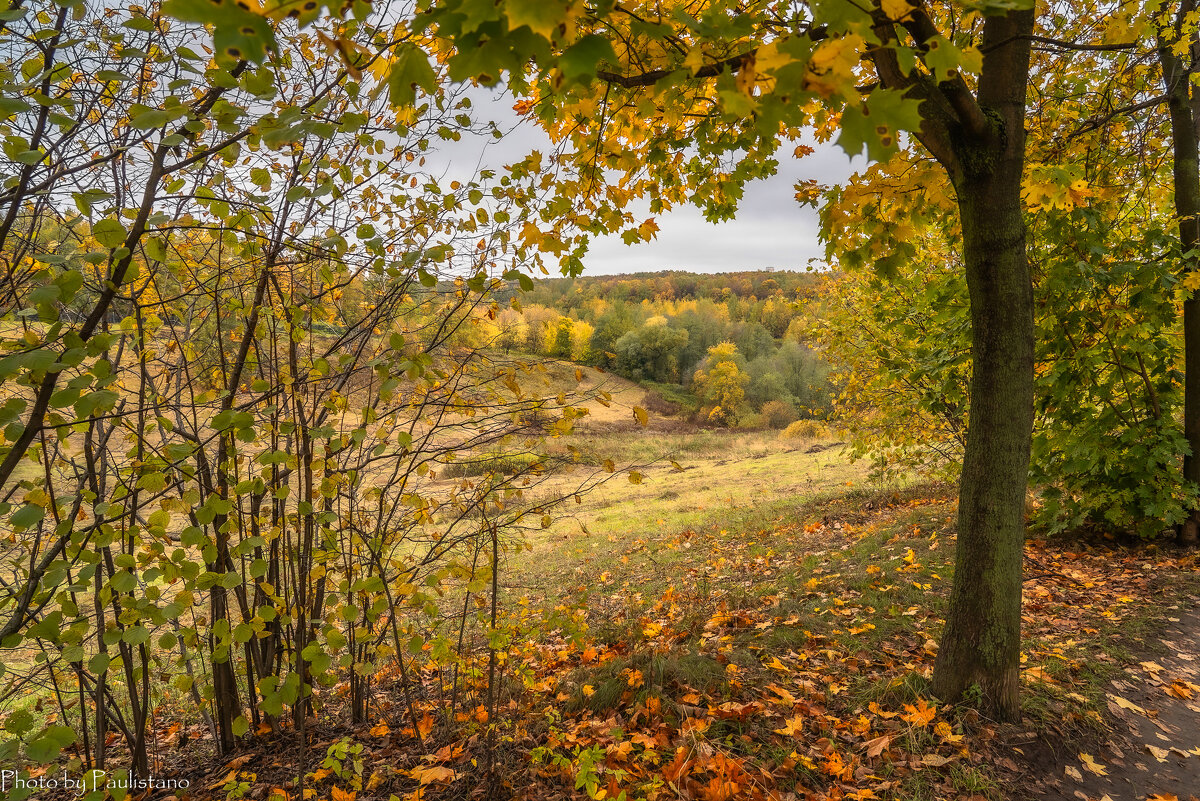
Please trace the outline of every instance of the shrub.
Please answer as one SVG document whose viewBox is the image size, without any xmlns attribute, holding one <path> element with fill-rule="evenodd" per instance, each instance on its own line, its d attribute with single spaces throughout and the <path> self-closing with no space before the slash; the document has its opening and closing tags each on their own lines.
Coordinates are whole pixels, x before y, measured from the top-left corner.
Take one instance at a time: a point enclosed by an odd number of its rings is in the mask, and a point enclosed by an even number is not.
<svg viewBox="0 0 1200 801">
<path fill-rule="evenodd" d="M 799 415 L 793 404 L 786 400 L 771 400 L 764 404 L 760 410 L 763 423 L 767 428 L 782 429 L 797 421 Z"/>
<path fill-rule="evenodd" d="M 781 433 L 782 438 L 791 440 L 814 439 L 827 436 L 829 430 L 822 422 L 812 419 L 803 419 L 791 423 Z"/>
</svg>

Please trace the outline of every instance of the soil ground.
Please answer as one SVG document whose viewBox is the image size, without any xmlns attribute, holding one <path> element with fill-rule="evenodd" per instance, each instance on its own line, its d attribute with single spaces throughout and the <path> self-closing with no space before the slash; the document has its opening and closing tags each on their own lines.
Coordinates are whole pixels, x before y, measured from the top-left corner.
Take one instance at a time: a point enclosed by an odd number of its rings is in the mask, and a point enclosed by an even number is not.
<svg viewBox="0 0 1200 801">
<path fill-rule="evenodd" d="M 1140 643 L 1140 659 L 1109 681 L 1106 691 L 1109 737 L 1091 754 L 1060 750 L 1044 776 L 1030 783 L 1029 801 L 1162 801 L 1194 799 L 1200 796 L 1200 613 L 1195 612 L 1195 599 L 1186 599 L 1183 611 L 1167 610 L 1166 627 L 1157 635 Z"/>
</svg>

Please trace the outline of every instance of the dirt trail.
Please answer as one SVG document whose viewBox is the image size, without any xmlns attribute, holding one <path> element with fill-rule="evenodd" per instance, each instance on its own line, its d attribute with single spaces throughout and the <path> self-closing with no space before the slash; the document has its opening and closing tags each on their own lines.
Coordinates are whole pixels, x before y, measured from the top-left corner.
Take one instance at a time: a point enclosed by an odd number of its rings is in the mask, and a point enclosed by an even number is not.
<svg viewBox="0 0 1200 801">
<path fill-rule="evenodd" d="M 1055 775 L 1046 776 L 1028 797 L 1032 801 L 1141 801 L 1145 799 L 1200 799 L 1200 612 L 1172 612 L 1158 638 L 1166 650 L 1131 666 L 1106 688 L 1109 710 L 1112 716 L 1110 738 L 1090 758 L 1091 764 L 1080 754 L 1064 754 Z M 1185 608 L 1196 608 L 1189 598 L 1182 601 Z M 1158 643 L 1146 642 L 1147 650 L 1157 650 Z"/>
</svg>

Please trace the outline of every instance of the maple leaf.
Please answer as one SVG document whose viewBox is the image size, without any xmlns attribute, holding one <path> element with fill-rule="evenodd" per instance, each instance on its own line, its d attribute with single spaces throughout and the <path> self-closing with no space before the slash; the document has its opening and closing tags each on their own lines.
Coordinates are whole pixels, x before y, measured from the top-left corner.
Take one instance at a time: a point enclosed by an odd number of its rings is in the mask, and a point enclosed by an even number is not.
<svg viewBox="0 0 1200 801">
<path fill-rule="evenodd" d="M 919 728 L 927 726 L 932 721 L 936 714 L 937 707 L 928 705 L 924 699 L 919 699 L 916 706 L 909 704 L 904 704 L 905 714 L 900 715 L 902 719 Z"/>
<path fill-rule="evenodd" d="M 350 790 L 349 791 L 334 787 L 331 791 L 331 801 L 355 801 L 356 795 L 356 791 Z"/>
<path fill-rule="evenodd" d="M 854 79 L 854 70 L 859 61 L 860 53 L 865 41 L 862 37 L 856 34 L 849 34 L 843 37 L 824 40 L 813 53 L 808 64 L 808 71 L 805 76 L 804 87 L 806 91 L 814 91 L 827 98 L 844 90 L 853 89 Z"/>
<path fill-rule="evenodd" d="M 381 721 L 369 730 L 369 734 L 374 737 L 387 737 L 390 733 L 390 729 L 387 723 L 383 721 Z"/>
</svg>

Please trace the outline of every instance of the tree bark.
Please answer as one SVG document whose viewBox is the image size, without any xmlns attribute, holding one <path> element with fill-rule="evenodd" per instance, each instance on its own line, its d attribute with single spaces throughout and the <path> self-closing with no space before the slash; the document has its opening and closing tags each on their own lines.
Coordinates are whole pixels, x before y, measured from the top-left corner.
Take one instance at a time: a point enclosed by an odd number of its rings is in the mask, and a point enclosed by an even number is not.
<svg viewBox="0 0 1200 801">
<path fill-rule="evenodd" d="M 1183 259 L 1180 278 L 1197 269 L 1197 258 L 1190 254 L 1200 247 L 1200 143 L 1197 132 L 1197 116 L 1190 90 L 1192 70 L 1172 49 L 1174 42 L 1160 35 L 1157 43 L 1171 126 L 1173 154 L 1173 198 Z M 1194 291 L 1183 302 L 1184 359 L 1184 433 L 1190 452 L 1183 459 L 1184 479 L 1200 485 L 1200 299 Z M 1200 529 L 1200 509 L 1193 509 L 1189 519 L 1184 523 L 1181 540 L 1194 545 Z M 1182 4 L 1176 24 L 1176 39 L 1184 16 L 1194 9 L 1195 3 L 1189 0 Z"/>
<path fill-rule="evenodd" d="M 1022 558 L 1025 531 L 1024 516 L 1033 416 L 1034 337 L 1032 284 L 1027 255 L 1021 184 L 1024 161 L 1024 120 L 1034 11 L 1024 11 L 988 20 L 982 49 L 986 53 L 979 81 L 978 104 L 990 122 L 985 135 L 965 137 L 952 129 L 949 136 L 956 162 L 951 174 L 959 202 L 971 314 L 973 370 L 970 391 L 970 414 L 959 495 L 956 567 L 945 628 L 934 670 L 932 690 L 940 697 L 953 701 L 978 686 L 984 710 L 999 720 L 1019 720 Z"/>
</svg>

